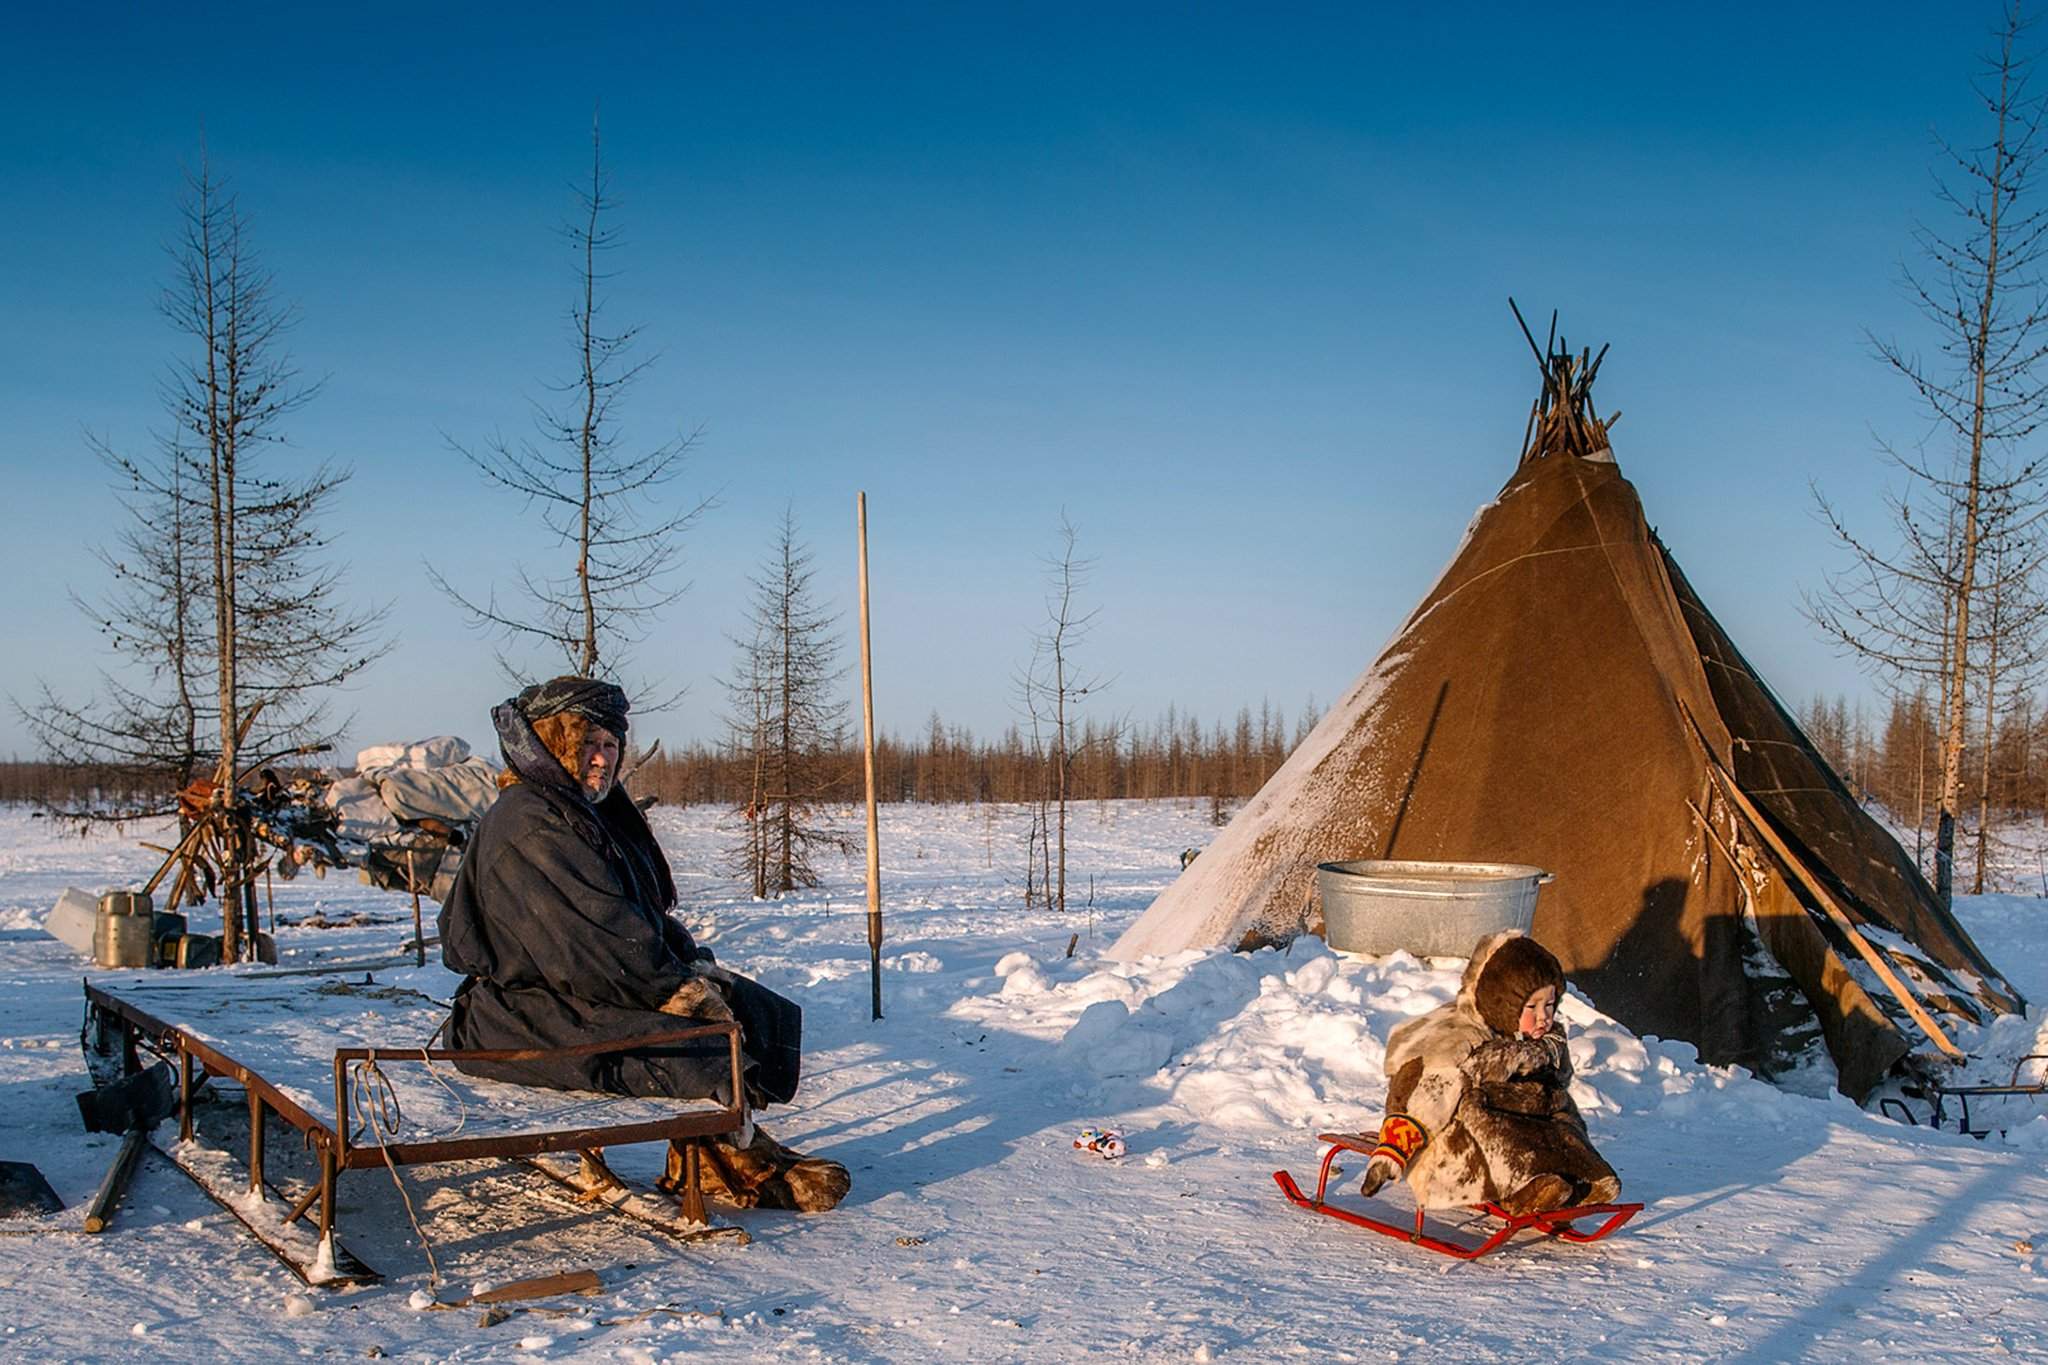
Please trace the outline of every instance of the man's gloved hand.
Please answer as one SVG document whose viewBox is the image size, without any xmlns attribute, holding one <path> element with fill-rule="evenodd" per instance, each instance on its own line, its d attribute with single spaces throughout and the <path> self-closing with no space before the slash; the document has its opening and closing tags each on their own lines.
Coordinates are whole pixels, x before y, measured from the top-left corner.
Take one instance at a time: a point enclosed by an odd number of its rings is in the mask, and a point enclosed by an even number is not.
<svg viewBox="0 0 2048 1365">
<path fill-rule="evenodd" d="M 1368 1162 L 1361 1185 L 1361 1193 L 1368 1197 L 1375 1195 L 1384 1185 L 1401 1174 L 1401 1167 L 1390 1156 L 1376 1155 Z"/>
<path fill-rule="evenodd" d="M 665 1001 L 658 1008 L 661 1013 L 702 1023 L 717 1023 L 731 1021 L 735 1017 L 729 1003 L 713 981 L 700 976 L 688 979 Z"/>
</svg>

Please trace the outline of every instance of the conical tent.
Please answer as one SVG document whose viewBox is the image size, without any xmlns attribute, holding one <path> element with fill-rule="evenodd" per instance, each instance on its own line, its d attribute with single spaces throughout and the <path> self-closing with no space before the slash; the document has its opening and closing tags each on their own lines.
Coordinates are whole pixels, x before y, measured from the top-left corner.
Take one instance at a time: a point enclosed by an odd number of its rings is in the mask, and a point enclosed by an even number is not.
<svg viewBox="0 0 2048 1365">
<path fill-rule="evenodd" d="M 1478 512 L 1449 568 L 1379 657 L 1231 823 L 1110 949 L 1121 960 L 1195 947 L 1281 941 L 1322 923 L 1314 869 L 1320 861 L 1375 858 L 1533 863 L 1557 874 L 1539 900 L 1534 932 L 1596 1005 L 1639 1033 L 1691 1040 L 1706 1060 L 1772 1071 L 1823 1039 L 1845 1092 L 1860 1098 L 1909 1051 L 1952 1047 L 1953 1022 L 2014 1009 L 2018 1000 L 1893 839 L 1854 799 L 1705 608 L 1651 528 L 1585 402 L 1593 364 L 1562 351 L 1547 358 L 1544 389 L 1520 465 L 1496 499 Z"/>
</svg>

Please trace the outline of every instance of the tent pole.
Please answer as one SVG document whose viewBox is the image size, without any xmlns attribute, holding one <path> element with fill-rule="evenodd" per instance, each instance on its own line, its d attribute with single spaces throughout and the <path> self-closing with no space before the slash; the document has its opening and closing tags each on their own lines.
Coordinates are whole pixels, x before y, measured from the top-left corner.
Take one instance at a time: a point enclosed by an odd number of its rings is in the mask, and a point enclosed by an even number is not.
<svg viewBox="0 0 2048 1365">
<path fill-rule="evenodd" d="M 1717 785 L 1782 865 L 1790 870 L 1815 899 L 1824 912 L 1938 1048 L 1953 1061 L 1965 1060 L 1962 1051 L 1950 1040 L 1905 983 L 1863 935 L 1832 894 L 1781 839 L 1765 817 L 1722 766 L 1710 748 L 1689 708 L 1681 700 L 1678 705 Z"/>
<path fill-rule="evenodd" d="M 1746 822 L 1818 902 L 1825 913 L 1939 1049 L 1953 1060 L 1962 1061 L 1965 1054 L 1951 1041 L 1905 983 L 1863 935 L 1827 889 L 1782 842 L 1760 812 L 1734 784 L 1717 772 L 1722 790 L 1742 813 Z"/>
<path fill-rule="evenodd" d="M 856 494 L 860 642 L 864 740 L 864 763 L 866 826 L 866 887 L 868 914 L 868 941 L 871 955 L 872 1019 L 878 1022 L 882 1017 L 881 967 L 880 952 L 883 936 L 879 872 L 878 822 L 876 797 L 875 738 L 870 637 L 870 608 L 867 522 L 865 492 Z"/>
</svg>

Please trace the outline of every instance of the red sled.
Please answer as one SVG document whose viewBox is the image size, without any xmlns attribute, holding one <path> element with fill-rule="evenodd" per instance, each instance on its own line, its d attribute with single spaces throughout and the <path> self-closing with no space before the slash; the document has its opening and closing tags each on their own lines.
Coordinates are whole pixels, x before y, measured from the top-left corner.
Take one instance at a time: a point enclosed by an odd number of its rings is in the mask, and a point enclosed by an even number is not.
<svg viewBox="0 0 2048 1365">
<path fill-rule="evenodd" d="M 1424 1210 L 1416 1208 L 1412 1229 L 1330 1204 L 1324 1199 L 1337 1153 L 1349 1150 L 1369 1155 L 1378 1142 L 1376 1136 L 1360 1134 L 1320 1134 L 1319 1141 L 1330 1145 L 1322 1160 L 1317 1189 L 1313 1198 L 1303 1194 L 1288 1171 L 1274 1171 L 1274 1178 L 1289 1201 L 1311 1211 L 1461 1260 L 1472 1261 L 1500 1248 L 1521 1231 L 1532 1229 L 1554 1238 L 1577 1243 L 1599 1242 L 1622 1226 L 1644 1207 L 1642 1203 L 1594 1204 L 1515 1216 L 1491 1202 L 1471 1206 L 1478 1212 L 1502 1220 L 1502 1225 L 1478 1245 L 1466 1245 L 1432 1235 L 1424 1231 Z M 1573 1225 L 1577 1220 L 1604 1218 L 1592 1231 L 1581 1231 Z"/>
</svg>

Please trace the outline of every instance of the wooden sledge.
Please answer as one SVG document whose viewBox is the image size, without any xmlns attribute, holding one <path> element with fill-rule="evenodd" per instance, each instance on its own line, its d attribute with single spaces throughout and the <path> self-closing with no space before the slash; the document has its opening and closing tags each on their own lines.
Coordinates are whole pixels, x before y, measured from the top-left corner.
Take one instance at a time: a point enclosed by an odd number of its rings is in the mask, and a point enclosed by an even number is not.
<svg viewBox="0 0 2048 1365">
<path fill-rule="evenodd" d="M 1425 1232 L 1425 1211 L 1418 1206 L 1410 1228 L 1331 1204 L 1325 1200 L 1333 1163 L 1340 1151 L 1355 1151 L 1369 1156 L 1379 1140 L 1374 1134 L 1320 1134 L 1318 1139 L 1329 1146 L 1323 1157 L 1315 1196 L 1304 1195 L 1288 1171 L 1274 1171 L 1274 1179 L 1288 1200 L 1299 1207 L 1460 1260 L 1475 1260 L 1499 1249 L 1522 1231 L 1534 1230 L 1553 1238 L 1576 1243 L 1598 1242 L 1617 1230 L 1644 1207 L 1640 1202 L 1588 1205 L 1521 1215 L 1512 1214 L 1490 1202 L 1472 1206 L 1477 1213 L 1501 1220 L 1502 1225 L 1476 1245 L 1454 1241 Z M 1592 1231 L 1581 1231 L 1573 1225 L 1580 1220 L 1604 1218 Z"/>
<path fill-rule="evenodd" d="M 511 1157 L 560 1186 L 566 1178 L 535 1158 L 660 1139 L 683 1143 L 688 1154 L 676 1221 L 702 1227 L 708 1240 L 738 1231 L 710 1227 L 703 1208 L 697 1141 L 740 1131 L 747 1120 L 738 1025 L 731 1022 L 685 1027 L 653 1036 L 553 1050 L 460 1050 L 414 1047 L 336 1047 L 331 1052 L 333 1118 L 315 1113 L 309 1090 L 264 1076 L 195 1028 L 162 1019 L 139 1004 L 137 996 L 167 993 L 128 988 L 121 994 L 87 983 L 85 1039 L 89 1068 L 97 1074 L 139 1071 L 143 1052 L 170 1061 L 177 1073 L 178 1142 L 162 1152 L 308 1284 L 334 1287 L 375 1282 L 379 1275 L 341 1246 L 336 1234 L 336 1185 L 344 1171 Z M 659 1102 L 660 1112 L 623 1121 L 407 1140 L 395 1132 L 388 1137 L 351 1109 L 351 1097 L 378 1068 L 474 1061 L 525 1061 L 668 1046 L 717 1038 L 725 1041 L 733 1103 L 719 1108 L 681 1107 L 681 1102 Z M 294 1129 L 317 1158 L 318 1176 L 299 1192 L 280 1188 L 265 1177 L 265 1140 L 272 1116 Z M 207 1076 L 236 1081 L 246 1093 L 246 1128 L 211 1144 L 200 1128 L 200 1092 Z M 591 1210 L 620 1212 L 650 1225 L 665 1221 L 646 1209 L 598 1199 Z M 498 1091 L 558 1102 L 575 1096 L 487 1082 Z M 229 1149 L 246 1142 L 246 1166 L 236 1171 Z M 594 1104 L 609 1103 L 604 1097 L 586 1096 Z M 688 1239 L 684 1227 L 670 1233 Z"/>
</svg>

